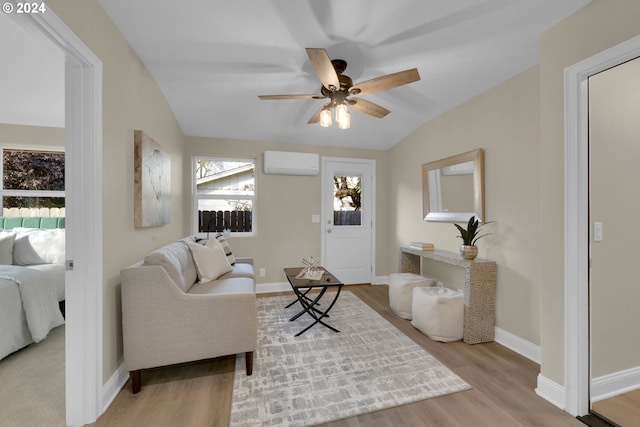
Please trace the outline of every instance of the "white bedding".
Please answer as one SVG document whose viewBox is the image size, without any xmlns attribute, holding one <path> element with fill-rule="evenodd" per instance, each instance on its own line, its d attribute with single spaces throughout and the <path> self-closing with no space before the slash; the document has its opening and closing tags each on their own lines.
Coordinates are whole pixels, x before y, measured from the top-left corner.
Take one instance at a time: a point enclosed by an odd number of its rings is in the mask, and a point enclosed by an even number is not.
<svg viewBox="0 0 640 427">
<path fill-rule="evenodd" d="M 51 264 L 29 265 L 25 267 L 47 273 L 55 289 L 56 289 L 57 299 L 60 302 L 65 300 L 65 274 L 66 272 L 64 263 L 54 263 L 56 264 Z"/>
<path fill-rule="evenodd" d="M 57 292 L 55 286 L 52 282 L 52 275 L 36 269 L 12 265 L 0 265 L 0 359 L 13 352 L 33 342 L 38 342 L 46 338 L 50 330 L 65 323 L 59 309 Z"/>
</svg>

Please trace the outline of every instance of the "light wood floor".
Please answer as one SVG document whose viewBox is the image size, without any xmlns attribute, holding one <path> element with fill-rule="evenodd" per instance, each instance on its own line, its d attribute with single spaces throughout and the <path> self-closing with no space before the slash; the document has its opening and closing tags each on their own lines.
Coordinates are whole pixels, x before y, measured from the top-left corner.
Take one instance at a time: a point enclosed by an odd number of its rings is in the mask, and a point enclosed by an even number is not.
<svg viewBox="0 0 640 427">
<path fill-rule="evenodd" d="M 388 286 L 348 286 L 351 291 L 420 345 L 446 365 L 472 386 L 471 390 L 440 397 L 325 424 L 332 427 L 472 426 L 477 427 L 585 427 L 582 423 L 536 395 L 534 391 L 540 366 L 495 343 L 468 345 L 461 342 L 449 343 L 434 342 L 411 326 L 410 322 L 395 316 L 388 307 Z M 150 426 L 221 427 L 228 425 L 233 381 L 234 356 L 206 361 L 144 371 L 142 392 L 132 396 L 128 382 L 108 409 L 93 426 L 143 427 Z"/>
<path fill-rule="evenodd" d="M 599 414 L 621 426 L 628 427 L 636 427 L 640 426 L 640 390 L 636 390 L 615 397 L 596 402 L 592 404 L 592 409 Z"/>
</svg>

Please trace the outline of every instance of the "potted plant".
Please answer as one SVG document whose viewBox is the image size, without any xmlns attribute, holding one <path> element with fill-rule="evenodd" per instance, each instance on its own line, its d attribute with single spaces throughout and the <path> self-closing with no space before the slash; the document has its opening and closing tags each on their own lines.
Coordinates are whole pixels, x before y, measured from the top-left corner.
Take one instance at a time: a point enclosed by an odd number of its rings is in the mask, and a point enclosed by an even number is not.
<svg viewBox="0 0 640 427">
<path fill-rule="evenodd" d="M 460 253 L 463 257 L 465 259 L 471 260 L 476 258 L 478 251 L 477 246 L 474 245 L 479 239 L 491 233 L 478 235 L 483 224 L 480 224 L 479 220 L 472 216 L 468 221 L 466 229 L 458 224 L 453 225 L 458 229 L 460 233 L 459 237 L 463 240 L 463 244 L 460 247 Z"/>
</svg>

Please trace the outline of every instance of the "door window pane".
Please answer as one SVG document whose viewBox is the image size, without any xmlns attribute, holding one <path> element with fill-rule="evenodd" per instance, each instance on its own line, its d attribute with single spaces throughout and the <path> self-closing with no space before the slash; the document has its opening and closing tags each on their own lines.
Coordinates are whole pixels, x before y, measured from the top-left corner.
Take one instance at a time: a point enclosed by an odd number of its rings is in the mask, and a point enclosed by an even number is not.
<svg viewBox="0 0 640 427">
<path fill-rule="evenodd" d="M 361 225 L 361 189 L 362 181 L 360 176 L 333 176 L 334 186 L 334 225 L 337 226 Z"/>
</svg>

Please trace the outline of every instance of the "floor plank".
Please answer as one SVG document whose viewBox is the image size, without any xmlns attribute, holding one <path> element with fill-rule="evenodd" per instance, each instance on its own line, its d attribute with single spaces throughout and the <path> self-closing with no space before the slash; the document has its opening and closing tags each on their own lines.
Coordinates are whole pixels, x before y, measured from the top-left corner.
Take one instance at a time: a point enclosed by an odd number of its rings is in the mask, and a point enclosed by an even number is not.
<svg viewBox="0 0 640 427">
<path fill-rule="evenodd" d="M 610 398 L 593 403 L 592 408 L 593 410 L 607 419 L 625 427 L 640 426 L 640 389 L 639 389 Z"/>
<path fill-rule="evenodd" d="M 325 427 L 395 427 L 423 425 L 436 426 L 519 427 L 580 427 L 585 425 L 535 394 L 536 380 L 539 370 L 538 365 L 496 343 L 468 345 L 461 342 L 441 343 L 433 341 L 411 326 L 410 322 L 395 315 L 388 307 L 388 287 L 383 285 L 358 285 L 347 288 L 404 333 L 446 365 L 471 385 L 474 389 L 324 424 Z M 207 361 L 153 369 L 143 372 L 143 390 L 135 395 L 131 394 L 128 382 L 105 413 L 91 426 L 191 426 L 198 427 L 205 426 L 222 427 L 228 425 L 233 381 L 234 357 L 224 357 Z"/>
</svg>

